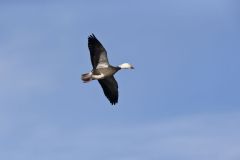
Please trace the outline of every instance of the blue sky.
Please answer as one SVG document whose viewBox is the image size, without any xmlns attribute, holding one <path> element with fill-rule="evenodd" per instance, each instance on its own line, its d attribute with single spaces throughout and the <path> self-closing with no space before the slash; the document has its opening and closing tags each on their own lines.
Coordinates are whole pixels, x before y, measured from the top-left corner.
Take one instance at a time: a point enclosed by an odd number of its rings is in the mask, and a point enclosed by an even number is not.
<svg viewBox="0 0 240 160">
<path fill-rule="evenodd" d="M 13 160 L 62 160 L 69 159 L 73 160 L 82 159 L 93 160 L 97 159 L 114 160 L 177 160 L 181 159 L 188 160 L 238 160 L 240 156 L 240 131 L 239 127 L 240 119 L 240 62 L 240 25 L 239 2 L 235 0 L 204 0 L 200 1 L 184 0 L 180 1 L 174 0 L 159 0 L 139 1 L 135 0 L 114 2 L 109 0 L 99 1 L 23 1 L 12 1 L 0 1 L 0 137 L 0 159 Z M 95 34 L 108 51 L 108 56 L 112 65 L 117 65 L 124 62 L 132 63 L 137 68 L 133 71 L 121 71 L 116 75 L 119 85 L 119 102 L 114 108 L 104 96 L 100 86 L 97 82 L 85 84 L 80 81 L 80 75 L 90 70 L 91 66 L 87 44 L 87 38 L 90 33 Z"/>
</svg>

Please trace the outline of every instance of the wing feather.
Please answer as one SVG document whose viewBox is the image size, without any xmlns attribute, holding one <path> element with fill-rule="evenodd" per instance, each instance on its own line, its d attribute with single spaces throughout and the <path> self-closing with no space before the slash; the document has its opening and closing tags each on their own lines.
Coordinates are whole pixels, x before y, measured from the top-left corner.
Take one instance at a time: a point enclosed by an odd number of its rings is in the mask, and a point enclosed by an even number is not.
<svg viewBox="0 0 240 160">
<path fill-rule="evenodd" d="M 109 65 L 108 59 L 107 57 L 107 53 L 104 47 L 103 46 L 98 40 L 95 36 L 94 34 L 93 34 L 88 37 L 88 46 L 90 51 L 91 61 L 92 65 L 94 69 L 99 68 L 108 67 Z"/>
<path fill-rule="evenodd" d="M 114 105 L 118 102 L 118 84 L 114 77 L 113 76 L 109 76 L 111 77 L 108 77 L 104 79 L 98 80 L 102 88 L 105 95 L 113 106 Z"/>
</svg>

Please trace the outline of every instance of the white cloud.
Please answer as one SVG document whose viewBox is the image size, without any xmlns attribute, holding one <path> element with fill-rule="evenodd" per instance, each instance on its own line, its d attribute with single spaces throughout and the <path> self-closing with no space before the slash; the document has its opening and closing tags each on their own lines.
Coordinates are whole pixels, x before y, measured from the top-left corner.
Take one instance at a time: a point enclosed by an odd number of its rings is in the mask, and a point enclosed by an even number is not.
<svg viewBox="0 0 240 160">
<path fill-rule="evenodd" d="M 25 157 L 20 159 L 30 159 L 34 158 L 43 159 L 64 159 L 68 158 L 75 159 L 114 159 L 121 160 L 136 159 L 140 160 L 157 159 L 168 159 L 203 160 L 210 160 L 214 159 L 223 160 L 236 160 L 240 158 L 239 150 L 240 148 L 239 137 L 240 131 L 237 125 L 240 121 L 240 113 L 225 113 L 221 114 L 209 114 L 195 115 L 170 119 L 156 123 L 140 124 L 122 124 L 118 126 L 113 124 L 109 125 L 105 125 L 97 124 L 81 127 L 77 124 L 71 127 L 62 127 L 56 124 L 51 124 L 41 121 L 34 121 L 29 125 L 25 126 L 17 136 L 17 141 L 13 142 L 17 147 L 14 149 L 1 148 L 3 160 L 6 153 L 13 152 L 9 159 L 13 159 L 17 157 Z"/>
</svg>

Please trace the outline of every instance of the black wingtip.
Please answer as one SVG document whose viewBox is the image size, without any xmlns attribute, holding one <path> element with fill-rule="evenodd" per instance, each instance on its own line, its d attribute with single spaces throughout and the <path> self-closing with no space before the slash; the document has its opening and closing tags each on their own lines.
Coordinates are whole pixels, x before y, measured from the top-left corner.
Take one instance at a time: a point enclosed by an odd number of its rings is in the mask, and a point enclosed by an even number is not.
<svg viewBox="0 0 240 160">
<path fill-rule="evenodd" d="M 112 105 L 116 105 L 118 102 L 110 102 Z"/>
<path fill-rule="evenodd" d="M 109 102 L 113 105 L 116 105 L 118 102 L 118 97 L 110 97 L 112 98 L 108 98 Z"/>
<path fill-rule="evenodd" d="M 91 48 L 91 46 L 99 46 L 100 47 L 101 46 L 102 48 L 102 45 L 99 41 L 95 36 L 93 33 L 90 35 L 89 34 L 88 41 L 89 48 Z"/>
<path fill-rule="evenodd" d="M 92 34 L 88 36 L 88 42 L 93 44 L 94 43 L 100 43 L 93 33 Z"/>
<path fill-rule="evenodd" d="M 88 39 L 96 39 L 95 35 L 93 33 L 89 35 Z"/>
</svg>

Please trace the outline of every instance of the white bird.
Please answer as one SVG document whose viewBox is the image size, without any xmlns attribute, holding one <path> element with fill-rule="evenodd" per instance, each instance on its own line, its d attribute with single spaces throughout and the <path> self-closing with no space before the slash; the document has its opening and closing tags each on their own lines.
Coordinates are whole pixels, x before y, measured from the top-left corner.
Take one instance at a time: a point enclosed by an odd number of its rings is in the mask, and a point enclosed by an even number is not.
<svg viewBox="0 0 240 160">
<path fill-rule="evenodd" d="M 82 74 L 81 80 L 82 79 L 84 83 L 89 82 L 92 80 L 98 80 L 102 88 L 105 95 L 113 106 L 114 105 L 118 102 L 118 84 L 113 75 L 121 69 L 135 69 L 132 65 L 128 63 L 124 63 L 120 65 L 115 67 L 109 64 L 108 58 L 107 57 L 107 53 L 105 49 L 95 36 L 94 34 L 93 34 L 88 37 L 88 45 L 90 52 L 91 61 L 93 68 L 89 73 Z"/>
</svg>

